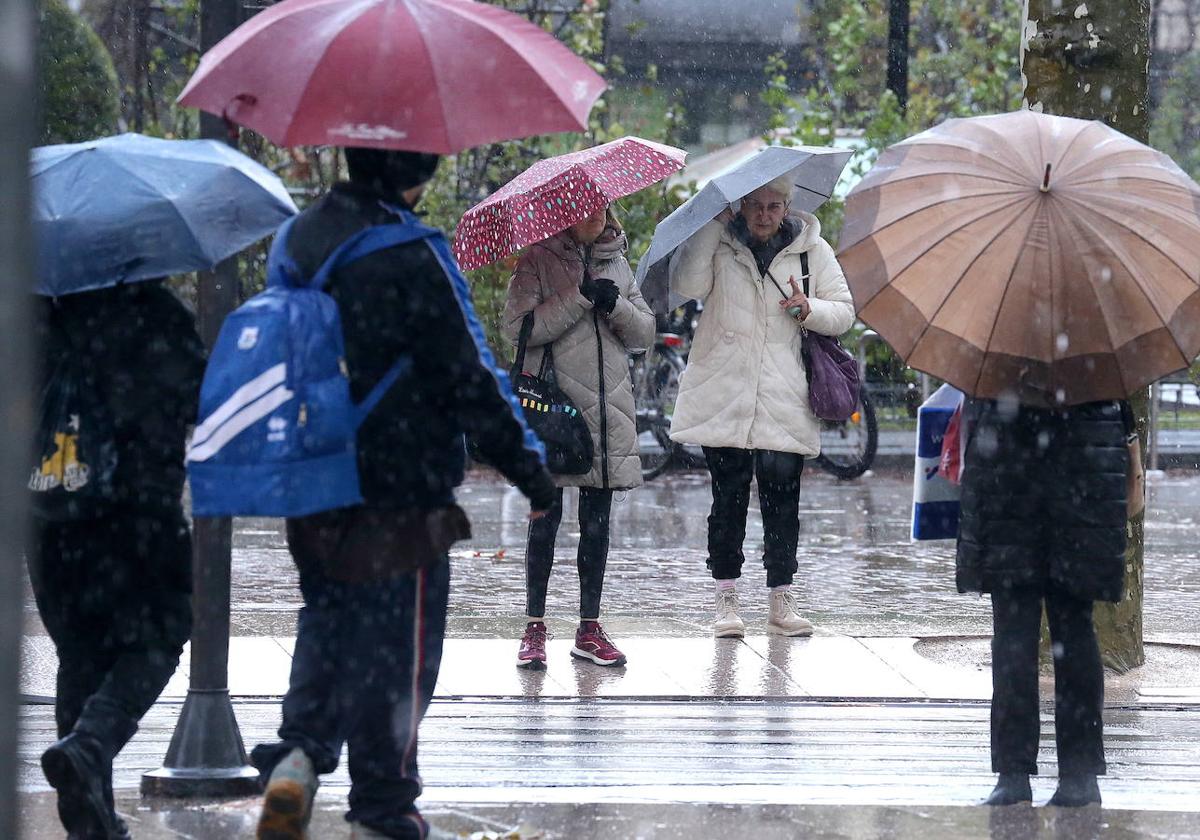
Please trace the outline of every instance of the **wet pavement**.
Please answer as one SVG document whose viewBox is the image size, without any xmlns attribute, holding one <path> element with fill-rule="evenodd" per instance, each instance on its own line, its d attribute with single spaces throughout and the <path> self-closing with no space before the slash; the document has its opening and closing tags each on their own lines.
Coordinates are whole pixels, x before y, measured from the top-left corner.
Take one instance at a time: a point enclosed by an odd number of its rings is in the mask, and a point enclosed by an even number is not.
<svg viewBox="0 0 1200 840">
<path fill-rule="evenodd" d="M 709 840 L 713 838 L 752 838 L 756 840 L 1034 840 L 1129 840 L 1136 838 L 1195 840 L 1200 837 L 1200 823 L 1192 814 L 1088 808 L 1076 811 L 1023 806 L 1001 809 L 873 805 L 854 806 L 796 805 L 589 803 L 521 803 L 471 808 L 432 806 L 424 813 L 441 828 L 477 840 Z M 170 803 L 118 800 L 139 840 L 220 840 L 251 837 L 257 805 L 249 800 L 181 808 Z M 343 821 L 344 801 L 322 794 L 312 825 L 313 840 L 348 840 L 349 828 Z M 52 818 L 53 804 L 48 795 L 26 797 L 21 801 L 26 817 L 37 827 Z M 27 840 L 58 840 L 60 835 L 40 827 L 27 834 Z"/>
<path fill-rule="evenodd" d="M 568 654 L 576 607 L 574 500 L 569 493 L 549 605 L 552 631 L 549 670 L 532 674 L 513 668 L 514 640 L 523 623 L 524 500 L 492 476 L 473 474 L 460 496 L 476 528 L 474 539 L 455 550 L 450 633 L 436 699 L 422 733 L 423 800 L 441 824 L 465 834 L 525 825 L 524 838 L 862 837 L 937 838 L 1200 837 L 1200 565 L 1196 543 L 1200 476 L 1169 473 L 1152 479 L 1147 534 L 1146 603 L 1147 665 L 1123 676 L 1109 674 L 1105 691 L 1110 776 L 1102 782 L 1107 808 L 1074 815 L 1021 807 L 999 813 L 964 807 L 988 790 L 989 603 L 954 591 L 952 543 L 914 544 L 907 538 L 911 480 L 904 472 L 880 473 L 848 484 L 813 471 L 806 475 L 796 595 L 818 630 L 811 640 L 765 636 L 765 575 L 755 559 L 747 563 L 742 589 L 750 635 L 744 640 L 713 640 L 709 630 L 711 584 L 703 561 L 709 489 L 703 473 L 674 475 L 617 498 L 605 607 L 606 625 L 631 658 L 629 666 L 611 671 L 576 662 Z M 241 521 L 236 530 L 230 688 L 247 745 L 272 738 L 287 677 L 299 594 L 278 522 Z M 187 686 L 184 666 L 115 767 L 120 803 L 140 839 L 249 837 L 256 817 L 256 802 L 143 802 L 135 796 L 140 774 L 161 764 Z M 51 706 L 34 702 L 22 709 L 21 802 L 34 840 L 60 836 L 36 759 L 55 731 Z M 55 658 L 29 607 L 23 688 L 34 699 L 51 699 Z M 312 838 L 347 838 L 341 818 L 348 784 L 344 767 L 327 779 Z M 1038 802 L 1049 796 L 1055 776 L 1052 717 L 1044 714 Z M 760 550 L 761 523 L 752 508 L 746 554 Z M 1046 673 L 1042 698 L 1053 695 Z"/>
<path fill-rule="evenodd" d="M 852 482 L 839 482 L 809 466 L 802 485 L 799 566 L 795 591 L 802 610 L 828 631 L 850 635 L 918 636 L 990 633 L 990 607 L 987 599 L 955 592 L 953 542 L 914 543 L 910 539 L 911 471 L 880 472 Z M 631 617 L 662 622 L 654 634 L 707 636 L 713 586 L 705 566 L 706 522 L 711 496 L 705 472 L 669 474 L 629 493 L 618 494 L 613 511 L 613 532 L 603 608 L 607 618 Z M 450 635 L 457 636 L 490 635 L 505 627 L 492 619 L 524 616 L 524 553 L 526 501 L 492 474 L 474 473 L 458 495 L 473 522 L 474 538 L 454 550 Z M 1170 472 L 1150 482 L 1147 533 L 1145 628 L 1149 637 L 1200 644 L 1200 474 Z M 292 636 L 300 597 L 279 520 L 240 520 L 236 534 L 233 579 L 233 633 L 246 636 Z M 578 584 L 573 569 L 578 534 L 574 494 L 567 492 L 548 604 L 549 617 L 571 620 L 578 615 Z M 749 623 L 766 621 L 765 573 L 760 563 L 761 527 L 756 498 L 752 497 L 742 590 Z"/>
</svg>

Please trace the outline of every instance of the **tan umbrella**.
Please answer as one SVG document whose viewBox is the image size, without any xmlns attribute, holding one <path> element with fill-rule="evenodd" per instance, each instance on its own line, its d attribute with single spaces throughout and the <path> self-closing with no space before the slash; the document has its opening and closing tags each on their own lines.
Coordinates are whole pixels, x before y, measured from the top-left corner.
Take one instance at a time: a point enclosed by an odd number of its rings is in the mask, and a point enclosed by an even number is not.
<svg viewBox="0 0 1200 840">
<path fill-rule="evenodd" d="M 1121 398 L 1188 364 L 1200 353 L 1200 187 L 1164 155 L 1100 123 L 1022 111 L 1002 115 L 952 120 L 888 148 L 848 197 L 839 255 L 859 313 L 909 364 L 979 397 L 1015 396 L 1023 403 L 1048 406 Z"/>
</svg>

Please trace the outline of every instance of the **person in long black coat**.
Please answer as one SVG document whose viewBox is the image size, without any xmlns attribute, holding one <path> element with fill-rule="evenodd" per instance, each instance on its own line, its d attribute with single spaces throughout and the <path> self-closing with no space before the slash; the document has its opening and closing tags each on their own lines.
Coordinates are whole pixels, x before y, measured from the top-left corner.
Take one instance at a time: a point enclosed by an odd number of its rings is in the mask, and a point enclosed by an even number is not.
<svg viewBox="0 0 1200 840">
<path fill-rule="evenodd" d="M 969 401 L 964 412 L 969 429 L 962 484 L 962 508 L 957 553 L 958 591 L 991 593 L 993 611 L 991 741 L 992 768 L 1000 777 L 985 805 L 1008 805 L 1032 800 L 1029 776 L 1036 774 L 1039 734 L 1038 659 L 1043 603 L 1049 622 L 1055 675 L 1055 716 L 1059 785 L 1048 805 L 1079 806 L 1101 801 L 1097 779 L 1106 769 L 1102 738 L 1103 668 L 1092 619 L 1094 601 L 1119 601 L 1123 596 L 1127 517 L 1127 404 L 1100 402 L 1054 410 L 1029 407 L 1013 401 Z"/>
</svg>

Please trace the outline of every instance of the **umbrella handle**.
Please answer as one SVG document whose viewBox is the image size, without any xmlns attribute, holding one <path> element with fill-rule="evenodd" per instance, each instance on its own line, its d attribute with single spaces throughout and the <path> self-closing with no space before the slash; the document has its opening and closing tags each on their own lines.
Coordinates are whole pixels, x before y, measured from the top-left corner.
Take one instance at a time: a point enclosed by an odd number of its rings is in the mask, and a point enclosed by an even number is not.
<svg viewBox="0 0 1200 840">
<path fill-rule="evenodd" d="M 1049 182 L 1050 184 L 1051 164 L 1047 163 L 1045 167 L 1043 182 L 1039 190 L 1044 193 L 1048 193 L 1050 191 Z"/>
</svg>

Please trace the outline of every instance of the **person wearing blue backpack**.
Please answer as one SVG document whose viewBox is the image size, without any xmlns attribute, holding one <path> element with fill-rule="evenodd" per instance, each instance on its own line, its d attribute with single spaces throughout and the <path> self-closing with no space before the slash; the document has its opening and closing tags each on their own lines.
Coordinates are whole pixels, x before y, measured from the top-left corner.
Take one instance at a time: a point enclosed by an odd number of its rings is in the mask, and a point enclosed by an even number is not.
<svg viewBox="0 0 1200 840">
<path fill-rule="evenodd" d="M 271 262 L 332 296 L 344 338 L 344 355 L 338 358 L 356 408 L 353 454 L 359 503 L 330 508 L 334 482 L 319 462 L 283 479 L 279 497 L 261 502 L 275 515 L 287 515 L 288 545 L 298 569 L 304 602 L 278 742 L 257 746 L 251 756 L 267 784 L 258 838 L 304 838 L 319 777 L 336 769 L 343 743 L 348 747 L 351 786 L 348 817 L 356 839 L 445 837 L 423 819 L 415 803 L 422 789 L 417 766 L 418 729 L 437 680 L 446 621 L 450 544 L 470 534 L 465 514 L 455 505 L 454 490 L 465 475 L 464 433 L 529 498 L 536 517 L 553 505 L 557 496 L 539 445 L 526 427 L 504 377 L 496 371 L 474 313 L 468 289 L 439 232 L 420 224 L 412 212 L 440 159 L 434 154 L 347 148 L 350 182 L 338 184 L 278 235 Z M 289 409 L 300 386 L 288 381 L 271 382 L 268 370 L 247 383 L 225 389 L 206 413 L 202 391 L 201 423 L 191 449 L 193 489 L 213 514 L 219 507 L 219 489 L 236 493 L 228 460 L 237 454 L 239 436 L 260 449 L 275 436 L 283 447 L 297 425 L 317 439 L 328 404 L 310 382 L 308 399 Z M 269 328 L 250 323 L 255 307 L 228 320 L 213 356 L 222 355 L 221 340 L 249 348 L 268 339 Z M 317 512 L 296 516 L 303 503 Z"/>
</svg>

